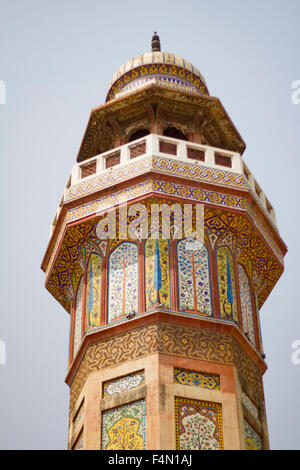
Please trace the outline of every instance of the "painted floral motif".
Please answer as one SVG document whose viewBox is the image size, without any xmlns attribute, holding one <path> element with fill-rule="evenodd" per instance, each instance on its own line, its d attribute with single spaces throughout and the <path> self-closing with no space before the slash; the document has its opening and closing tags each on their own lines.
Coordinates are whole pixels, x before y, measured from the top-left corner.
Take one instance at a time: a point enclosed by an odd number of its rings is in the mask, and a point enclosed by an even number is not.
<svg viewBox="0 0 300 470">
<path fill-rule="evenodd" d="M 74 342 L 74 356 L 75 356 L 78 350 L 81 343 L 82 318 L 83 287 L 83 275 L 82 277 L 79 284 L 76 297 L 75 316 Z"/>
<path fill-rule="evenodd" d="M 102 426 L 102 449 L 107 450 L 143 450 L 145 447 L 145 400 L 131 403 L 127 405 L 110 410 L 103 413 Z"/>
<path fill-rule="evenodd" d="M 86 303 L 86 324 L 87 328 L 90 327 L 99 326 L 100 322 L 100 312 L 101 300 L 100 296 L 101 292 L 101 256 L 93 252 L 90 256 L 87 271 L 87 280 Z"/>
<path fill-rule="evenodd" d="M 221 317 L 222 319 L 237 320 L 237 308 L 236 293 L 235 280 L 233 259 L 231 253 L 227 247 L 220 247 L 217 251 L 217 262 L 218 276 L 219 296 Z"/>
<path fill-rule="evenodd" d="M 118 317 L 122 317 L 134 312 L 138 312 L 138 253 L 137 246 L 133 243 L 127 242 L 123 242 L 112 252 L 109 258 L 109 309 L 108 320 L 109 322 Z"/>
<path fill-rule="evenodd" d="M 179 369 L 174 369 L 174 382 L 183 385 L 193 386 L 197 386 L 203 388 L 207 388 L 213 390 L 220 390 L 220 376 L 215 374 L 211 374 L 200 372 L 195 372 L 187 370 Z"/>
<path fill-rule="evenodd" d="M 250 286 L 248 278 L 242 265 L 238 264 L 238 273 L 241 305 L 242 311 L 243 331 L 249 335 L 249 338 L 252 344 L 255 346 L 255 339 L 253 319 L 253 314 L 251 297 Z"/>
<path fill-rule="evenodd" d="M 220 404 L 182 398 L 175 398 L 176 433 L 176 439 L 177 449 L 182 450 L 219 450 L 223 448 L 221 406 Z"/>
<path fill-rule="evenodd" d="M 246 442 L 246 449 L 249 450 L 261 450 L 262 448 L 262 442 L 261 438 L 257 432 L 251 427 L 247 421 L 244 421 L 245 436 Z"/>
<path fill-rule="evenodd" d="M 155 305 L 160 304 L 166 307 L 170 307 L 170 277 L 169 270 L 170 272 L 169 257 L 169 244 L 168 240 L 162 239 L 156 239 L 148 238 L 145 244 L 145 249 L 146 293 L 146 309 L 148 309 Z"/>
<path fill-rule="evenodd" d="M 135 389 L 144 384 L 145 378 L 144 371 L 136 372 L 125 377 L 122 377 L 114 380 L 108 381 L 104 383 L 103 394 L 104 397 L 112 396 L 117 394 Z"/>
<path fill-rule="evenodd" d="M 180 310 L 191 312 L 199 312 L 206 315 L 211 315 L 212 311 L 211 304 L 210 283 L 209 274 L 209 266 L 207 248 L 203 245 L 199 250 L 188 250 L 190 242 L 187 238 L 178 243 L 177 248 L 178 275 L 179 283 L 179 302 Z"/>
</svg>

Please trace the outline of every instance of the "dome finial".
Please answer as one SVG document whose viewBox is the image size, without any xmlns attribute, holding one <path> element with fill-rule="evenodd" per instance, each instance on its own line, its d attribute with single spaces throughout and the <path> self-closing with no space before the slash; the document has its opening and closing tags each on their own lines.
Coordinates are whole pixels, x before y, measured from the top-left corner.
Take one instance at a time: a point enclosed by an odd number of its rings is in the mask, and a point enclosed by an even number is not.
<svg viewBox="0 0 300 470">
<path fill-rule="evenodd" d="M 152 38 L 152 52 L 157 51 L 161 51 L 160 40 L 159 35 L 158 37 L 157 32 L 154 32 L 154 34 Z"/>
</svg>

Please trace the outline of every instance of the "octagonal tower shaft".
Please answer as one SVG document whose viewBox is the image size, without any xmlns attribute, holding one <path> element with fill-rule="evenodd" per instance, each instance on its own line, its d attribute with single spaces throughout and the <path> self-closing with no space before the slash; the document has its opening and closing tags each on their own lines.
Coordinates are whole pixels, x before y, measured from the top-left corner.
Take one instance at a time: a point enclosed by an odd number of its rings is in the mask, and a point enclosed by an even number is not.
<svg viewBox="0 0 300 470">
<path fill-rule="evenodd" d="M 283 271 L 283 258 L 287 249 L 277 230 L 274 209 L 241 157 L 245 145 L 219 100 L 209 95 L 204 79 L 196 68 L 182 58 L 156 50 L 131 60 L 117 71 L 110 87 L 106 104 L 92 111 L 79 153 L 51 228 L 51 237 L 42 265 L 46 275 L 46 288 L 70 314 L 71 327 L 69 365 L 66 381 L 70 388 L 70 416 L 69 449 L 224 449 L 269 448 L 262 377 L 266 369 L 260 328 L 259 311 Z M 168 208 L 174 224 L 174 208 L 183 214 L 185 205 L 204 207 L 204 243 L 196 246 L 184 232 L 181 237 L 162 238 L 160 224 L 157 228 L 158 238 L 151 238 L 148 230 L 143 237 L 135 238 L 130 231 L 122 238 L 118 236 L 121 227 L 129 228 L 142 205 L 149 229 L 151 225 L 151 207 Z M 116 235 L 106 238 L 99 231 L 113 214 L 116 219 Z"/>
</svg>

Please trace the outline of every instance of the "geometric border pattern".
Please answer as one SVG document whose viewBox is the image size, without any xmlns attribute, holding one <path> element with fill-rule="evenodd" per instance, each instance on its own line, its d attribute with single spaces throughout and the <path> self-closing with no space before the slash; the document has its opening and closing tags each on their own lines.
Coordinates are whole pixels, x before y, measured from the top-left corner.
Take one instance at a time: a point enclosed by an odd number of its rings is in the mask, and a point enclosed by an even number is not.
<svg viewBox="0 0 300 470">
<path fill-rule="evenodd" d="M 252 400 L 256 403 L 263 403 L 262 375 L 258 368 L 244 351 L 237 341 L 231 335 L 214 331 L 199 329 L 160 322 L 156 322 L 112 337 L 89 345 L 70 386 L 70 412 L 72 413 L 75 404 L 88 376 L 92 373 L 152 354 L 159 353 L 176 356 L 235 366 L 239 373 L 239 378 L 244 389 Z"/>
</svg>

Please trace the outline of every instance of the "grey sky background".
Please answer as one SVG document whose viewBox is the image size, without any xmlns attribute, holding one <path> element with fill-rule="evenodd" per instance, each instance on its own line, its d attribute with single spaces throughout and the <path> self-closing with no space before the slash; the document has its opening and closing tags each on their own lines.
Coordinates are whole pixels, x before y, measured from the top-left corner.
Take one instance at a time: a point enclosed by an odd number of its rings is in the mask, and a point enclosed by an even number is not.
<svg viewBox="0 0 300 470">
<path fill-rule="evenodd" d="M 67 449 L 69 388 L 65 383 L 69 338 L 69 316 L 44 288 L 44 276 L 40 266 L 48 241 L 50 225 L 79 148 L 91 109 L 104 103 L 109 84 L 116 69 L 131 57 L 149 50 L 153 31 L 159 31 L 163 51 L 176 53 L 191 61 L 204 75 L 211 95 L 219 97 L 247 145 L 243 158 L 275 208 L 280 232 L 289 249 L 285 262 L 285 271 L 261 311 L 262 332 L 268 370 L 264 377 L 265 394 L 271 449 L 300 449 L 300 432 L 299 427 L 300 365 L 293 365 L 291 343 L 300 337 L 299 293 L 299 190 L 300 106 L 291 102 L 291 83 L 300 78 L 299 47 L 300 0 L 213 0 L 159 1 L 43 0 L 0 0 L 0 79 L 6 83 L 6 105 L 0 105 L 1 203 L 1 290 L 0 339 L 6 342 L 7 365 L 0 365 L 0 449 Z"/>
</svg>

